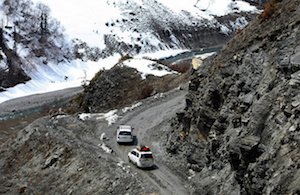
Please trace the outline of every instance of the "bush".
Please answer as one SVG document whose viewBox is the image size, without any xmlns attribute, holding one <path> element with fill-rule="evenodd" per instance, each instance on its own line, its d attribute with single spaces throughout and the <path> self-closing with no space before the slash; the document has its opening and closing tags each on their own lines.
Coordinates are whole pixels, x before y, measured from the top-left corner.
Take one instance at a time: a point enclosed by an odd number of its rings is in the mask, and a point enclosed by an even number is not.
<svg viewBox="0 0 300 195">
<path fill-rule="evenodd" d="M 269 2 L 265 3 L 263 12 L 262 13 L 260 16 L 262 20 L 264 20 L 268 19 L 272 16 L 275 11 L 277 1 L 276 0 L 272 0 Z"/>
<path fill-rule="evenodd" d="M 191 65 L 189 64 L 174 64 L 176 65 L 172 65 L 171 68 L 171 69 L 176 71 L 180 73 L 185 73 L 191 70 Z"/>
<path fill-rule="evenodd" d="M 129 59 L 132 59 L 132 57 L 128 54 L 124 55 L 122 55 L 118 62 L 119 63 L 121 63 Z"/>
</svg>

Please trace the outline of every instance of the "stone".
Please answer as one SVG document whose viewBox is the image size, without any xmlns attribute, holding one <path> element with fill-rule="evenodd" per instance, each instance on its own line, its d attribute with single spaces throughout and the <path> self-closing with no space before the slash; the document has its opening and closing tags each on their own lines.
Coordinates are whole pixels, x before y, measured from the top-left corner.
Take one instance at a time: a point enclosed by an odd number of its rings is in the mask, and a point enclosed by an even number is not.
<svg viewBox="0 0 300 195">
<path fill-rule="evenodd" d="M 295 53 L 291 56 L 291 63 L 294 64 L 300 65 L 300 46 L 299 46 L 295 49 Z"/>
</svg>

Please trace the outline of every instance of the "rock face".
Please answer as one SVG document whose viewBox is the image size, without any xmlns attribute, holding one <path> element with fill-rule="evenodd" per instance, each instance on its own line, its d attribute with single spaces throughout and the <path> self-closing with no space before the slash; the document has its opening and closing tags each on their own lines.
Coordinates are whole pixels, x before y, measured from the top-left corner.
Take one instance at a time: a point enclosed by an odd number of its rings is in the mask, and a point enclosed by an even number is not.
<svg viewBox="0 0 300 195">
<path fill-rule="evenodd" d="M 299 58 L 300 30 L 300 1 L 296 0 L 272 1 L 272 8 L 268 16 L 264 13 L 230 41 L 218 56 L 211 58 L 205 62 L 190 83 L 184 111 L 178 114 L 172 125 L 173 131 L 169 133 L 167 144 L 168 151 L 175 159 L 170 160 L 170 164 L 179 159 L 184 163 L 177 163 L 178 169 L 183 175 L 189 169 L 197 172 L 191 181 L 195 186 L 195 194 L 300 194 L 300 119 L 300 84 L 300 62 Z"/>
</svg>

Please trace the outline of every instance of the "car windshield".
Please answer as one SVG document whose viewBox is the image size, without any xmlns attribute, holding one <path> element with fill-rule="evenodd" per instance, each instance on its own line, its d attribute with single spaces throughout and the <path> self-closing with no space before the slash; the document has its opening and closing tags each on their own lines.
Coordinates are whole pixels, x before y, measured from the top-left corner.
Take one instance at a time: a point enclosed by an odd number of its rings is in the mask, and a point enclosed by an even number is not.
<svg viewBox="0 0 300 195">
<path fill-rule="evenodd" d="M 141 158 L 153 158 L 152 154 L 143 154 L 142 153 Z"/>
<path fill-rule="evenodd" d="M 118 134 L 121 135 L 131 135 L 131 132 L 126 131 L 122 131 Z"/>
</svg>

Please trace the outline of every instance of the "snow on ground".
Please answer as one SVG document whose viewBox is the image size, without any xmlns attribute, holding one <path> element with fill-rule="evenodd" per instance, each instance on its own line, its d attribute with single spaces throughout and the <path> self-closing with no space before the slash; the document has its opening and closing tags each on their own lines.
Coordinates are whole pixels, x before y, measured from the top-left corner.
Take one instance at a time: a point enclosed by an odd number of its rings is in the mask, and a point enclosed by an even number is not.
<svg viewBox="0 0 300 195">
<path fill-rule="evenodd" d="M 31 0 L 36 3 L 41 2 L 49 6 L 51 10 L 51 15 L 59 20 L 66 29 L 66 33 L 72 38 L 78 38 L 86 42 L 91 46 L 96 46 L 104 49 L 104 45 L 103 34 L 109 34 L 111 29 L 106 26 L 105 23 L 121 17 L 121 10 L 114 7 L 115 2 L 122 1 L 124 0 L 88 0 L 84 1 L 80 0 Z M 211 20 L 215 16 L 220 16 L 225 15 L 232 11 L 234 7 L 236 12 L 243 11 L 248 11 L 257 12 L 257 9 L 246 2 L 239 0 L 232 2 L 232 0 L 224 0 L 220 1 L 214 0 L 185 0 L 184 2 L 181 0 L 156 0 L 159 2 L 168 7 L 175 12 L 180 13 L 182 10 L 187 11 L 199 19 L 205 18 Z M 125 42 L 130 41 L 132 36 L 126 32 L 118 31 L 118 37 L 123 38 Z M 143 5 L 144 0 L 132 0 L 139 4 Z M 145 35 L 145 39 L 149 36 Z"/>
<path fill-rule="evenodd" d="M 127 111 L 131 111 L 136 108 L 142 105 L 142 102 L 138 102 L 138 103 L 131 105 L 133 106 L 123 108 L 122 111 L 124 113 L 129 112 Z"/>
<path fill-rule="evenodd" d="M 216 53 L 214 52 L 209 52 L 211 53 L 207 53 L 194 56 L 195 57 L 197 58 L 201 58 L 202 60 Z"/>
<path fill-rule="evenodd" d="M 184 50 L 180 49 L 176 50 L 171 50 L 170 48 L 170 50 L 154 51 L 156 52 L 148 53 L 139 54 L 135 57 L 140 58 L 145 58 L 156 59 L 160 59 L 165 57 L 174 56 L 181 53 L 188 51 L 189 50 Z"/>
<path fill-rule="evenodd" d="M 109 30 L 104 23 L 120 17 L 120 10 L 113 6 L 114 0 L 98 1 L 100 0 L 88 0 L 84 1 L 80 0 L 33 0 L 34 3 L 41 2 L 49 6 L 51 10 L 51 15 L 59 20 L 66 29 L 66 33 L 72 38 L 79 38 L 86 42 L 91 46 L 104 47 L 103 34 L 109 34 Z M 113 56 L 108 58 L 100 60 L 97 62 L 83 62 L 78 60 L 67 63 L 43 65 L 39 65 L 35 66 L 35 70 L 27 73 L 33 79 L 24 84 L 20 84 L 12 88 L 7 89 L 7 91 L 0 93 L 0 103 L 10 99 L 39 93 L 43 93 L 82 85 L 85 81 L 89 80 L 101 69 L 108 69 L 118 62 L 119 56 Z M 175 0 L 170 3 L 170 0 L 157 0 L 174 11 L 178 12 L 185 10 L 198 15 L 204 14 L 203 10 L 212 15 L 225 15 L 229 7 L 238 7 L 240 11 L 250 11 L 255 9 L 247 3 L 240 1 L 235 1 L 232 5 L 232 1 L 228 0 L 219 1 L 213 0 L 186 0 L 183 4 L 181 0 Z M 166 50 L 148 54 L 142 54 L 130 60 L 125 61 L 124 65 L 138 69 L 144 78 L 148 74 L 152 74 L 157 76 L 161 76 L 172 73 L 169 69 L 153 66 L 153 61 L 142 59 L 146 57 L 158 59 L 156 58 L 168 57 L 183 52 L 183 50 Z M 126 36 L 131 36 L 125 32 L 120 33 L 120 37 L 124 37 L 121 34 L 125 33 Z M 1 62 L 0 67 L 5 68 L 4 64 Z M 144 0 L 133 0 L 140 3 Z M 42 64 L 35 61 L 33 64 Z M 145 35 L 145 39 L 151 39 Z M 18 47 L 18 50 L 23 49 Z M 26 54 L 26 51 L 21 50 Z"/>
<path fill-rule="evenodd" d="M 8 67 L 6 61 L 6 55 L 2 52 L 4 51 L 0 50 L 0 57 L 1 55 L 3 59 L 1 60 L 0 61 L 0 69 L 7 69 Z"/>
<path fill-rule="evenodd" d="M 80 116 L 78 116 L 81 120 L 85 121 L 86 120 L 92 119 L 99 120 L 103 120 L 103 119 L 107 120 L 109 126 L 116 122 L 119 117 L 116 113 L 118 110 L 112 110 L 106 113 L 82 113 L 78 115 Z"/>
<path fill-rule="evenodd" d="M 32 71 L 27 73 L 32 79 L 24 84 L 19 84 L 15 87 L 9 88 L 4 92 L 0 92 L 0 103 L 11 99 L 40 93 L 44 93 L 68 88 L 81 86 L 93 78 L 96 73 L 102 69 L 109 69 L 115 65 L 120 58 L 120 54 L 116 54 L 116 55 L 94 62 L 91 61 L 85 62 L 78 60 L 71 61 L 70 63 L 61 63 L 57 65 L 49 63 L 48 65 L 36 65 Z M 141 74 L 145 78 L 149 74 L 157 76 L 162 76 L 168 74 L 175 73 L 161 65 L 158 65 L 163 68 L 160 71 L 157 67 L 153 66 L 154 62 L 149 60 L 143 59 L 138 57 L 133 59 L 127 60 L 124 63 L 124 65 L 137 69 Z M 155 53 L 143 54 L 144 56 L 159 57 L 164 57 L 173 56 L 179 53 L 178 49 L 173 52 L 169 50 L 160 52 L 167 55 L 160 55 L 159 52 Z M 35 62 L 35 64 L 41 64 L 43 63 Z"/>
<path fill-rule="evenodd" d="M 83 62 L 79 60 L 75 60 L 69 63 L 52 64 L 50 63 L 47 65 L 39 65 L 35 66 L 31 72 L 27 72 L 32 79 L 24 84 L 19 84 L 15 87 L 9 88 L 4 92 L 0 92 L 0 103 L 10 99 L 16 98 L 29 95 L 54 91 L 68 88 L 81 86 L 85 82 L 92 79 L 97 72 L 102 69 L 109 69 L 117 63 L 119 59 L 119 55 L 115 55 L 105 59 L 100 60 L 97 62 L 87 61 L 89 62 Z"/>
<path fill-rule="evenodd" d="M 28 73 L 32 79 L 24 84 L 20 84 L 12 88 L 7 89 L 7 91 L 0 93 L 0 103 L 1 103 L 7 100 L 24 96 L 35 94 L 42 93 L 59 90 L 67 88 L 76 87 L 86 83 L 85 82 L 91 80 L 98 71 L 102 69 L 109 69 L 117 63 L 120 57 L 119 54 L 111 57 L 94 62 L 89 61 L 87 62 L 83 62 L 79 60 L 76 60 L 69 63 L 59 64 L 57 65 L 49 63 L 48 65 L 39 65 L 35 67 L 35 69 Z M 141 73 L 144 78 L 148 74 L 152 74 L 157 76 L 161 76 L 173 73 L 170 71 L 165 69 L 161 70 L 155 69 L 152 65 L 153 61 L 138 58 L 125 61 L 124 65 L 135 68 Z M 149 54 L 149 56 L 162 56 L 155 54 Z M 173 52 L 167 51 L 170 56 Z M 178 53 L 176 50 L 174 55 Z"/>
<path fill-rule="evenodd" d="M 114 151 L 112 149 L 108 147 L 105 143 L 101 143 L 103 144 L 98 144 L 98 146 L 100 146 L 103 151 L 107 153 L 111 153 Z"/>
<path fill-rule="evenodd" d="M 209 19 L 211 15 L 216 16 L 222 16 L 227 14 L 233 11 L 233 8 L 236 8 L 236 11 L 250 11 L 254 12 L 258 10 L 253 6 L 252 6 L 248 3 L 240 0 L 238 1 L 233 2 L 232 0 L 221 0 L 223 1 L 217 0 L 186 0 L 183 4 L 181 0 L 174 0 L 171 4 L 169 0 L 158 0 L 160 1 L 164 4 L 171 8 L 173 10 L 179 12 L 183 10 L 185 10 L 191 12 L 194 16 L 198 16 L 203 17 Z"/>
<path fill-rule="evenodd" d="M 132 58 L 134 59 L 130 59 L 123 62 L 124 65 L 130 67 L 137 69 L 141 74 L 142 78 L 145 79 L 147 75 L 151 74 L 157 76 L 163 76 L 169 74 L 176 73 L 176 72 L 171 70 L 166 67 L 162 69 L 157 68 L 156 65 L 160 66 L 158 67 L 164 67 L 150 60 L 138 58 Z"/>
<path fill-rule="evenodd" d="M 78 38 L 86 42 L 91 46 L 99 47 L 104 49 L 104 43 L 103 34 L 105 34 L 109 31 L 105 25 L 106 22 L 111 20 L 120 16 L 120 11 L 112 6 L 108 5 L 106 0 L 87 0 L 85 1 L 79 0 L 31 0 L 36 3 L 41 2 L 49 6 L 51 10 L 51 15 L 59 20 L 66 29 L 66 33 L 72 38 Z"/>
</svg>

